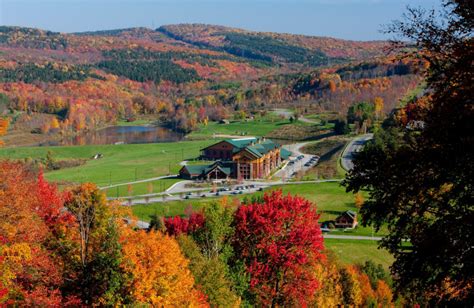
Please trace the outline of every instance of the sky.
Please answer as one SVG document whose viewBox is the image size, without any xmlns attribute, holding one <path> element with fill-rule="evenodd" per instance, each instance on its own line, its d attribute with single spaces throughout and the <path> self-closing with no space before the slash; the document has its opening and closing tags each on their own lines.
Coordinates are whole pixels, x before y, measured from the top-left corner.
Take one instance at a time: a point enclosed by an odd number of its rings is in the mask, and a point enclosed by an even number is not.
<svg viewBox="0 0 474 308">
<path fill-rule="evenodd" d="M 156 28 L 161 25 L 183 23 L 201 23 L 221 25 L 242 28 L 247 30 L 277 32 L 333 37 L 354 40 L 372 40 L 389 39 L 390 37 L 382 33 L 383 26 L 401 17 L 407 5 L 429 9 L 440 7 L 440 0 L 0 0 L 0 25 L 25 26 L 60 32 L 77 32 L 126 28 L 139 26 Z"/>
</svg>

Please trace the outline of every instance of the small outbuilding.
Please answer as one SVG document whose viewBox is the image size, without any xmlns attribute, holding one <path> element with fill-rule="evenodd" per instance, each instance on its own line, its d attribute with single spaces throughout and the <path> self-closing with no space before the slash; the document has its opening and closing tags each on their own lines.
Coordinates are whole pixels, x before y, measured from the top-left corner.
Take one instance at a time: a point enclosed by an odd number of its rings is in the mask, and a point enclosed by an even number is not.
<svg viewBox="0 0 474 308">
<path fill-rule="evenodd" d="M 357 220 L 357 213 L 349 210 L 344 212 L 336 218 L 335 223 L 336 228 L 348 228 L 352 229 L 356 227 L 358 223 Z"/>
</svg>

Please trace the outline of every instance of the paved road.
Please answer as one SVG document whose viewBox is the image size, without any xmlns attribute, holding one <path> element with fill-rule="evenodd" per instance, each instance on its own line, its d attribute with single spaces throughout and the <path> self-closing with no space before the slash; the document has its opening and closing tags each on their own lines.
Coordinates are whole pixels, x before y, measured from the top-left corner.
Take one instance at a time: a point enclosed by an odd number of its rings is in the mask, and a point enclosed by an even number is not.
<svg viewBox="0 0 474 308">
<path fill-rule="evenodd" d="M 379 241 L 383 238 L 381 237 L 362 236 L 350 235 L 339 235 L 323 234 L 323 237 L 329 239 L 336 239 L 355 240 L 366 240 Z"/>
<path fill-rule="evenodd" d="M 373 138 L 373 134 L 367 134 L 354 138 L 346 147 L 342 155 L 341 165 L 346 171 L 350 171 L 353 167 L 353 163 L 352 161 L 354 154 L 355 153 L 361 150 L 364 144 L 369 140 Z"/>
</svg>

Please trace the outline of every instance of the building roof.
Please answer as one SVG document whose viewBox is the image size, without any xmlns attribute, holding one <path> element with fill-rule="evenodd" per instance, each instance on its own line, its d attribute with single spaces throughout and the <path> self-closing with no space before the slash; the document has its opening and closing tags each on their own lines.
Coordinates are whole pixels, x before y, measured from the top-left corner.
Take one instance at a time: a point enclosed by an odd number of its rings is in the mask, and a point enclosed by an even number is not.
<svg viewBox="0 0 474 308">
<path fill-rule="evenodd" d="M 216 169 L 220 170 L 222 172 L 227 175 L 230 175 L 231 173 L 231 169 L 229 167 L 213 166 L 214 167 L 206 168 L 204 172 L 205 175 L 211 172 Z"/>
<path fill-rule="evenodd" d="M 280 151 L 280 157 L 284 160 L 288 159 L 292 154 L 293 153 L 288 150 L 284 148 L 283 147 Z"/>
<path fill-rule="evenodd" d="M 184 168 L 191 174 L 202 174 L 205 169 L 209 167 L 209 165 L 187 165 L 182 168 Z"/>
<path fill-rule="evenodd" d="M 227 175 L 231 175 L 231 169 L 227 162 L 217 161 L 209 165 L 187 165 L 182 167 L 187 170 L 191 175 L 206 175 L 210 172 L 217 168 L 218 169 L 222 172 Z"/>
<path fill-rule="evenodd" d="M 353 211 L 349 210 L 342 213 L 342 214 L 337 217 L 337 219 L 342 218 L 344 216 L 348 216 L 352 219 L 355 219 L 357 215 L 358 214 Z"/>
<path fill-rule="evenodd" d="M 253 137 L 249 137 L 247 138 L 229 139 L 227 139 L 223 140 L 231 144 L 235 147 L 241 149 L 253 143 L 256 143 L 258 140 L 258 138 Z"/>
</svg>

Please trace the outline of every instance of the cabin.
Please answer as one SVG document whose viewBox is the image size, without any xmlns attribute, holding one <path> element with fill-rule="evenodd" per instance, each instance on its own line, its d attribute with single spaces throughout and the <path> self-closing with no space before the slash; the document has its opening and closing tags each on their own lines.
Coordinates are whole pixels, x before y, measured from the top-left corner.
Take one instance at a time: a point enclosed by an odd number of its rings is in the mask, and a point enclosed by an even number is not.
<svg viewBox="0 0 474 308">
<path fill-rule="evenodd" d="M 352 229 L 356 227 L 358 223 L 357 220 L 357 213 L 349 210 L 344 212 L 336 218 L 335 223 L 335 227 L 338 228 L 348 228 Z"/>
</svg>

